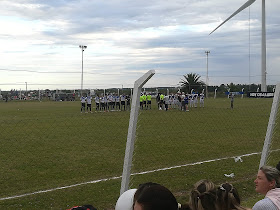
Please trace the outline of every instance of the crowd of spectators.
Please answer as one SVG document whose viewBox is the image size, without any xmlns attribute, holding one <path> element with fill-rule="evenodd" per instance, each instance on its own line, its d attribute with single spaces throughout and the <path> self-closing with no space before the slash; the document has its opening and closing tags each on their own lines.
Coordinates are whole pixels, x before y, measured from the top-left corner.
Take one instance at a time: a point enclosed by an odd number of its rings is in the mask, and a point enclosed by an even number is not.
<svg viewBox="0 0 280 210">
<path fill-rule="evenodd" d="M 140 184 L 137 189 L 131 189 L 123 193 L 119 198 L 115 206 L 115 210 L 246 210 L 250 209 L 241 205 L 241 199 L 236 188 L 230 183 L 223 183 L 217 187 L 211 180 L 200 180 L 194 184 L 192 189 L 190 192 L 188 202 L 182 204 L 178 203 L 172 192 L 167 188 L 157 183 L 147 182 L 149 183 Z M 280 161 L 276 167 L 266 166 L 261 167 L 258 172 L 257 177 L 254 182 L 256 192 L 265 195 L 265 198 L 259 201 L 253 206 L 252 210 L 280 210 Z M 98 210 L 90 205 L 74 207 L 70 210 Z"/>
</svg>

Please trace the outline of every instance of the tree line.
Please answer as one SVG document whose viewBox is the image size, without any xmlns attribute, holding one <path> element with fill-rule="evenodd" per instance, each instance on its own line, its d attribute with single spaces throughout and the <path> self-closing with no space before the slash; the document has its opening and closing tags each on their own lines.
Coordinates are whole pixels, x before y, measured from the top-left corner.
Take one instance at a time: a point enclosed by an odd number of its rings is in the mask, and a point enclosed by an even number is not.
<svg viewBox="0 0 280 210">
<path fill-rule="evenodd" d="M 204 88 L 205 90 L 206 84 L 201 80 L 201 76 L 195 73 L 189 73 L 185 75 L 183 75 L 183 77 L 179 83 L 182 91 L 189 93 L 192 91 L 201 93 Z M 231 83 L 229 84 L 222 84 L 219 86 L 208 86 L 208 92 L 214 92 L 216 88 L 218 92 L 223 93 L 228 91 L 229 89 L 230 91 L 231 92 L 239 92 L 243 90 L 245 93 L 250 92 L 257 92 L 257 90 L 261 91 L 261 85 L 259 84 L 235 84 Z M 268 85 L 267 87 L 267 91 L 269 92 L 273 92 L 275 85 Z"/>
</svg>

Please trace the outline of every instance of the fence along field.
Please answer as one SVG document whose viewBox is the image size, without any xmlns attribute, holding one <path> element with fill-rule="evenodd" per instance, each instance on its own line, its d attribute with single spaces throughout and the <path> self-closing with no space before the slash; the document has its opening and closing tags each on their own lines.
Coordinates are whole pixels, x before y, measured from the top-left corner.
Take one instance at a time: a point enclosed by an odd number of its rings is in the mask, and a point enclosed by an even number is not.
<svg viewBox="0 0 280 210">
<path fill-rule="evenodd" d="M 14 196 L 107 178 L 110 180 L 86 185 L 0 201 L 0 209 L 35 209 L 39 207 L 43 209 L 65 209 L 71 206 L 90 203 L 101 209 L 112 209 L 119 195 L 121 179 L 109 179 L 113 177 L 121 177 L 122 171 L 129 116 L 129 111 L 109 112 L 80 113 L 80 102 L 16 102 L 0 103 L 0 126 L 1 140 L 0 165 L 1 189 L 0 198 Z M 226 181 L 233 182 L 240 188 L 240 192 L 243 198 L 252 198 L 255 193 L 252 181 L 257 171 L 271 108 L 272 99 L 253 99 L 236 97 L 234 103 L 234 110 L 230 109 L 230 98 L 205 99 L 205 108 L 191 107 L 189 112 L 183 112 L 174 107 L 167 111 L 159 110 L 154 99 L 151 110 L 140 110 L 132 171 L 135 175 L 131 177 L 130 187 L 137 187 L 141 182 L 152 181 L 160 183 L 168 187 L 173 191 L 180 202 L 187 202 L 187 193 L 193 183 L 202 178 L 212 179 L 216 184 Z M 279 132 L 279 124 L 277 124 L 273 140 L 272 149 L 277 151 L 280 147 Z M 279 160 L 279 151 L 270 153 L 269 163 L 274 166 Z M 240 157 L 239 161 L 235 162 L 234 157 Z M 166 170 L 156 170 L 169 167 L 172 169 Z M 147 171 L 155 171 L 150 173 L 138 174 Z M 192 165 L 199 162 L 204 163 Z M 212 162 L 207 160 L 217 160 Z M 171 167 L 186 165 L 181 167 Z"/>
</svg>

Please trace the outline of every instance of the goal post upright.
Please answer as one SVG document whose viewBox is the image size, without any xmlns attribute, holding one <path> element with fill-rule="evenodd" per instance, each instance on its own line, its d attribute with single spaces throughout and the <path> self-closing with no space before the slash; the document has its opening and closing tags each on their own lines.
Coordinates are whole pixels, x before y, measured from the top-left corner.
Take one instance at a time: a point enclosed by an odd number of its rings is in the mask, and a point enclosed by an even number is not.
<svg viewBox="0 0 280 210">
<path fill-rule="evenodd" d="M 270 145 L 271 145 L 272 137 L 275 125 L 276 118 L 278 110 L 280 97 L 280 84 L 279 82 L 276 86 L 276 90 L 275 91 L 272 105 L 271 110 L 269 121 L 268 123 L 266 135 L 264 143 L 260 161 L 259 168 L 260 168 L 266 164 L 269 153 Z"/>
<path fill-rule="evenodd" d="M 129 125 L 128 130 L 126 147 L 124 160 L 122 178 L 121 186 L 120 195 L 129 189 L 129 185 L 131 172 L 132 160 L 134 149 L 134 147 L 136 132 L 138 117 L 140 105 L 140 98 L 141 90 L 145 83 L 155 74 L 155 70 L 150 70 L 137 80 L 135 81 L 134 86 L 131 107 Z"/>
</svg>

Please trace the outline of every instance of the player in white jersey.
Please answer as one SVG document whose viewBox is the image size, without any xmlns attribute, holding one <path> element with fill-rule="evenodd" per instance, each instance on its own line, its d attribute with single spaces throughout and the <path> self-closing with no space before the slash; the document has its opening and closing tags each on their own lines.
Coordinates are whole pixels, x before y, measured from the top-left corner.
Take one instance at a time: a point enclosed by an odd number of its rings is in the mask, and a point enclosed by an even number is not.
<svg viewBox="0 0 280 210">
<path fill-rule="evenodd" d="M 125 94 L 122 94 L 121 97 L 121 111 L 123 109 L 125 112 L 125 106 L 126 98 Z"/>
<path fill-rule="evenodd" d="M 85 112 L 85 110 L 86 98 L 83 94 L 80 99 L 81 103 L 81 113 L 84 112 Z"/>
<path fill-rule="evenodd" d="M 89 94 L 86 98 L 87 104 L 87 111 L 88 113 L 88 109 L 92 114 L 91 106 L 92 102 L 92 98 Z"/>
<path fill-rule="evenodd" d="M 113 97 L 112 92 L 109 96 L 108 94 L 108 109 L 111 110 L 113 109 Z"/>
<path fill-rule="evenodd" d="M 108 97 L 107 93 L 104 97 L 105 111 L 109 110 L 108 109 Z"/>
<path fill-rule="evenodd" d="M 180 98 L 181 102 L 181 108 L 180 106 L 181 111 L 185 111 L 186 110 L 185 101 L 185 97 L 186 97 L 184 92 L 183 91 L 180 97 L 182 98 Z"/>
<path fill-rule="evenodd" d="M 194 102 L 193 100 L 194 106 L 196 108 L 197 108 L 198 100 L 198 94 L 194 94 L 194 100 L 193 98 Z"/>
<path fill-rule="evenodd" d="M 96 107 L 96 111 L 99 111 L 100 107 L 99 104 L 100 106 L 100 101 L 98 100 L 100 100 L 98 95 L 96 95 L 95 100 Z"/>
<path fill-rule="evenodd" d="M 86 114 L 89 110 L 92 114 L 91 109 L 91 102 L 92 98 L 89 94 L 86 98 L 87 104 L 87 109 Z"/>
<path fill-rule="evenodd" d="M 105 111 L 105 97 L 103 96 L 102 95 L 100 99 L 101 107 L 101 111 Z"/>
<path fill-rule="evenodd" d="M 200 107 L 204 107 L 204 94 L 202 92 L 200 95 Z"/>
<path fill-rule="evenodd" d="M 116 110 L 120 110 L 120 98 L 117 94 L 115 98 L 116 104 Z"/>
</svg>

